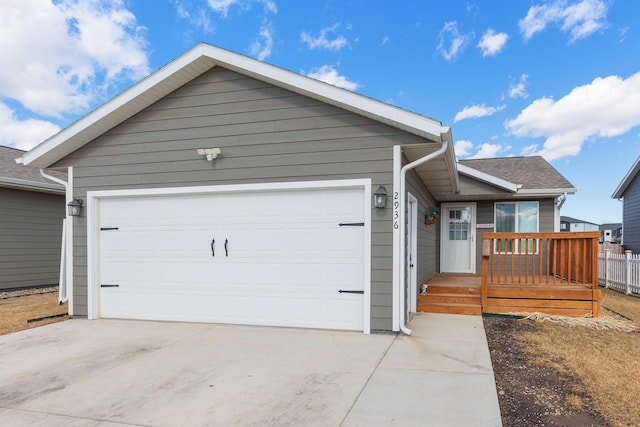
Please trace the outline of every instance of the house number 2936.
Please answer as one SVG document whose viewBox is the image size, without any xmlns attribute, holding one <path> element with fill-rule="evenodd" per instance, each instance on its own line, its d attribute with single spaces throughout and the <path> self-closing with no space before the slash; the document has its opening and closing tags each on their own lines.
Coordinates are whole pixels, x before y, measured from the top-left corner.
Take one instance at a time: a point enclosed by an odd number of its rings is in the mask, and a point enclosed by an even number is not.
<svg viewBox="0 0 640 427">
<path fill-rule="evenodd" d="M 393 208 L 394 206 L 393 215 L 393 225 L 394 229 L 399 229 L 399 211 L 400 205 L 399 198 L 399 194 L 398 192 L 394 192 L 393 201 Z"/>
</svg>

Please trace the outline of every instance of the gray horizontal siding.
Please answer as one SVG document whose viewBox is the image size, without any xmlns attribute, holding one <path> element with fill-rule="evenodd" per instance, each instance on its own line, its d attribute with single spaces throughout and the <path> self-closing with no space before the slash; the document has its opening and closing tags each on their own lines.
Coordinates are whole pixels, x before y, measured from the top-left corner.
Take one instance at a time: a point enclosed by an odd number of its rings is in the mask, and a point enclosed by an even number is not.
<svg viewBox="0 0 640 427">
<path fill-rule="evenodd" d="M 65 215 L 65 196 L 3 188 L 0 189 L 0 289 L 4 289 L 58 284 L 60 259 L 62 227 L 62 221 Z"/>
<path fill-rule="evenodd" d="M 210 185 L 371 178 L 374 191 L 381 184 L 392 194 L 392 167 L 393 145 L 423 142 L 418 137 L 317 101 L 216 67 L 60 161 L 56 167 L 74 166 L 74 195 L 84 197 L 87 191 L 132 188 L 154 188 Z M 391 202 L 386 209 L 372 211 L 372 296 L 371 329 L 391 329 L 392 282 L 392 243 Z M 80 225 L 74 228 L 74 292 L 75 314 L 86 314 L 86 230 Z M 223 153 L 215 162 L 209 162 L 197 155 L 196 148 L 220 147 Z"/>
<path fill-rule="evenodd" d="M 640 173 L 631 182 L 625 191 L 623 202 L 623 242 L 626 250 L 630 250 L 634 253 L 640 253 Z"/>
</svg>

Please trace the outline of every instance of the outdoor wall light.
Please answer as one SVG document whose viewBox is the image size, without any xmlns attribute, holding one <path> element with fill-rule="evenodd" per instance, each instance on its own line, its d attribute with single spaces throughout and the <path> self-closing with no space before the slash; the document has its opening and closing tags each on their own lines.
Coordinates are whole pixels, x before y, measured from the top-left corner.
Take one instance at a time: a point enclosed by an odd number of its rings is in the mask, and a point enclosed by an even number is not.
<svg viewBox="0 0 640 427">
<path fill-rule="evenodd" d="M 197 149 L 197 151 L 198 155 L 202 156 L 206 156 L 206 159 L 209 161 L 215 160 L 221 153 L 221 152 L 220 148 L 208 148 L 204 149 Z"/>
<path fill-rule="evenodd" d="M 374 207 L 377 208 L 385 208 L 386 204 L 386 200 L 387 194 L 386 188 L 384 186 L 380 185 L 374 194 Z"/>
<path fill-rule="evenodd" d="M 68 203 L 68 212 L 69 216 L 80 216 L 82 206 L 83 202 L 81 199 L 75 198 L 73 200 Z"/>
</svg>

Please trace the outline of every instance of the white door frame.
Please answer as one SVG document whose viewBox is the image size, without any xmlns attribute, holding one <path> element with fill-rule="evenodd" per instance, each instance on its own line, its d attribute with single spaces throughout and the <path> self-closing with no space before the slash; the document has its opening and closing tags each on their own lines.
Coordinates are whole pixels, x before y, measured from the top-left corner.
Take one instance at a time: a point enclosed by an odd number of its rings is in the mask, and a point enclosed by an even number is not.
<svg viewBox="0 0 640 427">
<path fill-rule="evenodd" d="M 355 179 L 351 180 L 338 180 L 248 184 L 217 185 L 213 186 L 156 188 L 93 191 L 87 192 L 87 309 L 88 319 L 97 319 L 99 311 L 99 283 L 100 277 L 99 264 L 99 232 L 100 199 L 121 197 L 142 196 L 205 194 L 213 194 L 247 192 L 265 192 L 283 190 L 302 190 L 358 187 L 364 190 L 363 218 L 364 222 L 364 257 L 363 268 L 364 294 L 363 333 L 370 334 L 371 308 L 371 203 L 366 203 L 372 199 L 371 184 L 371 179 Z"/>
<path fill-rule="evenodd" d="M 476 227 L 477 203 L 473 202 L 457 202 L 455 203 L 442 203 L 441 208 L 442 218 L 441 216 L 440 245 L 440 270 L 444 272 L 444 257 L 447 232 L 448 220 L 444 215 L 445 210 L 446 208 L 471 207 L 472 211 L 469 233 L 470 247 L 469 253 L 471 270 L 466 273 L 476 274 Z"/>
<path fill-rule="evenodd" d="M 417 228 L 418 206 L 418 200 L 409 191 L 407 194 L 407 210 L 408 214 L 407 221 L 407 255 L 406 259 L 407 267 L 407 290 L 409 294 L 408 300 L 407 311 L 411 313 L 415 313 L 417 309 Z"/>
</svg>

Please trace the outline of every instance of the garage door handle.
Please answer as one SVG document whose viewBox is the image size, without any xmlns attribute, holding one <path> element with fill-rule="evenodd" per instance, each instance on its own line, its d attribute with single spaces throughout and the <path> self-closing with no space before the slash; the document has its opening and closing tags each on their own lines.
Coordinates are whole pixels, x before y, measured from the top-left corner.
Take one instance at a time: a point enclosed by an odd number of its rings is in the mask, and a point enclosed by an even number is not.
<svg viewBox="0 0 640 427">
<path fill-rule="evenodd" d="M 227 248 L 228 243 L 228 239 L 225 239 L 224 247 L 225 249 L 225 254 L 227 258 L 228 256 L 228 246 Z"/>
<path fill-rule="evenodd" d="M 211 244 L 212 257 L 215 257 L 215 251 L 214 249 L 215 239 L 212 239 Z"/>
<path fill-rule="evenodd" d="M 364 294 L 364 290 L 340 290 L 337 292 L 342 293 L 359 294 Z"/>
</svg>

